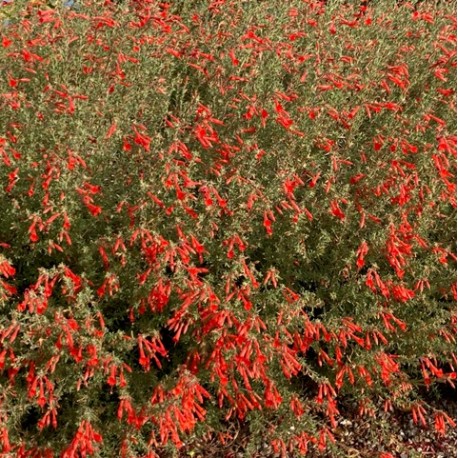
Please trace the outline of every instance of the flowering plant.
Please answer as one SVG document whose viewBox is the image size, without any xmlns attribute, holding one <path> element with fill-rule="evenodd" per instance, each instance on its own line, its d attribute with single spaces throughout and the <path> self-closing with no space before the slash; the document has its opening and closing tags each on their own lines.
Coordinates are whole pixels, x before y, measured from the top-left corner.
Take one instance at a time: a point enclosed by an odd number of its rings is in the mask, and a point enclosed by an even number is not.
<svg viewBox="0 0 458 458">
<path fill-rule="evenodd" d="M 224 442 L 230 421 L 244 422 L 253 432 L 253 445 L 267 431 L 275 450 L 283 454 L 331 447 L 343 399 L 358 401 L 361 415 L 371 415 L 376 408 L 410 410 L 415 422 L 434 425 L 441 434 L 454 420 L 425 401 L 424 391 L 443 384 L 455 385 L 456 273 L 456 19 L 450 3 L 427 7 L 384 0 L 369 5 L 328 1 L 254 2 L 223 0 L 166 3 L 154 0 L 86 2 L 74 9 L 24 1 L 9 25 L 1 29 L 0 130 L 0 193 L 1 197 L 0 250 L 0 456 L 72 458 L 90 456 L 155 457 L 181 447 L 190 435 L 216 434 Z"/>
</svg>

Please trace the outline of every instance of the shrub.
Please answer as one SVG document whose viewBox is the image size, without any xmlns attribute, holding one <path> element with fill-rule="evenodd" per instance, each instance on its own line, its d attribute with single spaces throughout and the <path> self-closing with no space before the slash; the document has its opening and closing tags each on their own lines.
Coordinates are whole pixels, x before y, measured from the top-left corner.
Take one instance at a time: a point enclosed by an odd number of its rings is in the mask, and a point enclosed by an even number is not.
<svg viewBox="0 0 458 458">
<path fill-rule="evenodd" d="M 70 8 L 23 2 L 2 33 L 0 96 L 1 202 L 0 251 L 0 444 L 3 457 L 156 456 L 171 453 L 188 440 L 213 432 L 224 442 L 230 422 L 239 421 L 252 431 L 252 447 L 268 434 L 276 451 L 306 454 L 307 447 L 331 448 L 341 402 L 354 399 L 365 416 L 380 408 L 410 410 L 416 423 L 434 424 L 440 434 L 454 420 L 428 403 L 424 392 L 455 381 L 456 143 L 456 18 L 452 3 L 412 5 L 383 0 L 365 7 L 356 2 L 204 1 L 160 3 L 148 0 L 119 3 L 87 1 Z"/>
</svg>

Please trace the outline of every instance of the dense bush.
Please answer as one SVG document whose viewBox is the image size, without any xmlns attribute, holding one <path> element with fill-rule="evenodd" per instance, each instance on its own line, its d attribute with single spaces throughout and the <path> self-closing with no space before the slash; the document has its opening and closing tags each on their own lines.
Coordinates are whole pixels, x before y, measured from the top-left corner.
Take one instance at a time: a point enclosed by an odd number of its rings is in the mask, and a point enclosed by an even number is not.
<svg viewBox="0 0 458 458">
<path fill-rule="evenodd" d="M 189 439 L 213 432 L 224 443 L 231 422 L 239 421 L 252 431 L 252 447 L 268 433 L 276 451 L 306 454 L 307 447 L 330 448 L 342 400 L 358 401 L 361 415 L 372 415 L 376 409 L 411 411 L 414 420 L 443 432 L 452 419 L 426 402 L 425 394 L 455 380 L 456 144 L 456 25 L 454 3 L 423 2 L 419 7 L 383 0 L 362 7 L 358 2 L 204 0 L 165 2 L 148 0 L 117 3 L 89 1 L 73 9 L 23 2 L 1 31 L 0 130 L 1 219 L 0 224 L 0 445 L 3 457 L 155 457 L 171 453 Z"/>
</svg>

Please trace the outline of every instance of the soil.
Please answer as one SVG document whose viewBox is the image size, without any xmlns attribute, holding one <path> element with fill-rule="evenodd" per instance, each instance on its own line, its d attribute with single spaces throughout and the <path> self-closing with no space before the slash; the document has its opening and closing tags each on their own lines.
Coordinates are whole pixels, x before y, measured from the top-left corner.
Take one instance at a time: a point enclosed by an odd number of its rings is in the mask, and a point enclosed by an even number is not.
<svg viewBox="0 0 458 458">
<path fill-rule="evenodd" d="M 457 432 L 455 428 L 448 427 L 445 436 L 440 436 L 434 429 L 434 425 L 425 428 L 418 424 L 414 424 L 411 414 L 399 411 L 394 413 L 377 412 L 375 416 L 370 418 L 363 418 L 349 412 L 356 411 L 355 406 L 347 405 L 348 409 L 345 413 L 345 418 L 338 419 L 338 426 L 333 432 L 336 442 L 332 450 L 323 453 L 311 448 L 305 457 L 314 458 L 378 458 L 383 457 L 382 452 L 389 453 L 395 458 L 457 458 Z M 256 451 L 247 451 L 247 445 L 250 438 L 239 430 L 234 433 L 235 439 L 224 446 L 220 445 L 214 436 L 209 435 L 208 439 L 187 445 L 181 450 L 179 458 L 191 457 L 196 458 L 281 458 L 281 454 L 275 453 L 267 440 L 263 441 Z M 428 400 L 428 404 L 445 411 L 456 423 L 457 413 L 456 390 L 437 400 Z M 287 454 L 285 458 L 294 458 L 299 455 Z"/>
</svg>

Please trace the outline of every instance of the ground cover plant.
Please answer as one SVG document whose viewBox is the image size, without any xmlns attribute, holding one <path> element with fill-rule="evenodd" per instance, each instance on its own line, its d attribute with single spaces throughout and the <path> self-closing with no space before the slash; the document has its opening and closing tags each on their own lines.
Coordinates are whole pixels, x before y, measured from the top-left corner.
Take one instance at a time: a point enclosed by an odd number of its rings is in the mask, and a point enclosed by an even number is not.
<svg viewBox="0 0 458 458">
<path fill-rule="evenodd" d="M 355 2 L 206 0 L 165 2 L 143 0 L 119 2 L 74 2 L 71 8 L 55 3 L 17 2 L 2 6 L 9 23 L 1 25 L 0 74 L 0 457 L 171 457 L 192 438 L 213 434 L 221 444 L 230 441 L 231 423 L 243 424 L 251 434 L 247 457 L 267 436 L 274 451 L 288 457 L 332 450 L 337 419 L 344 417 L 343 399 L 357 403 L 360 415 L 370 416 L 379 410 L 409 412 L 416 424 L 434 428 L 440 436 L 456 424 L 449 414 L 426 401 L 445 385 L 456 386 L 456 292 L 456 6 L 451 2 Z"/>
</svg>

